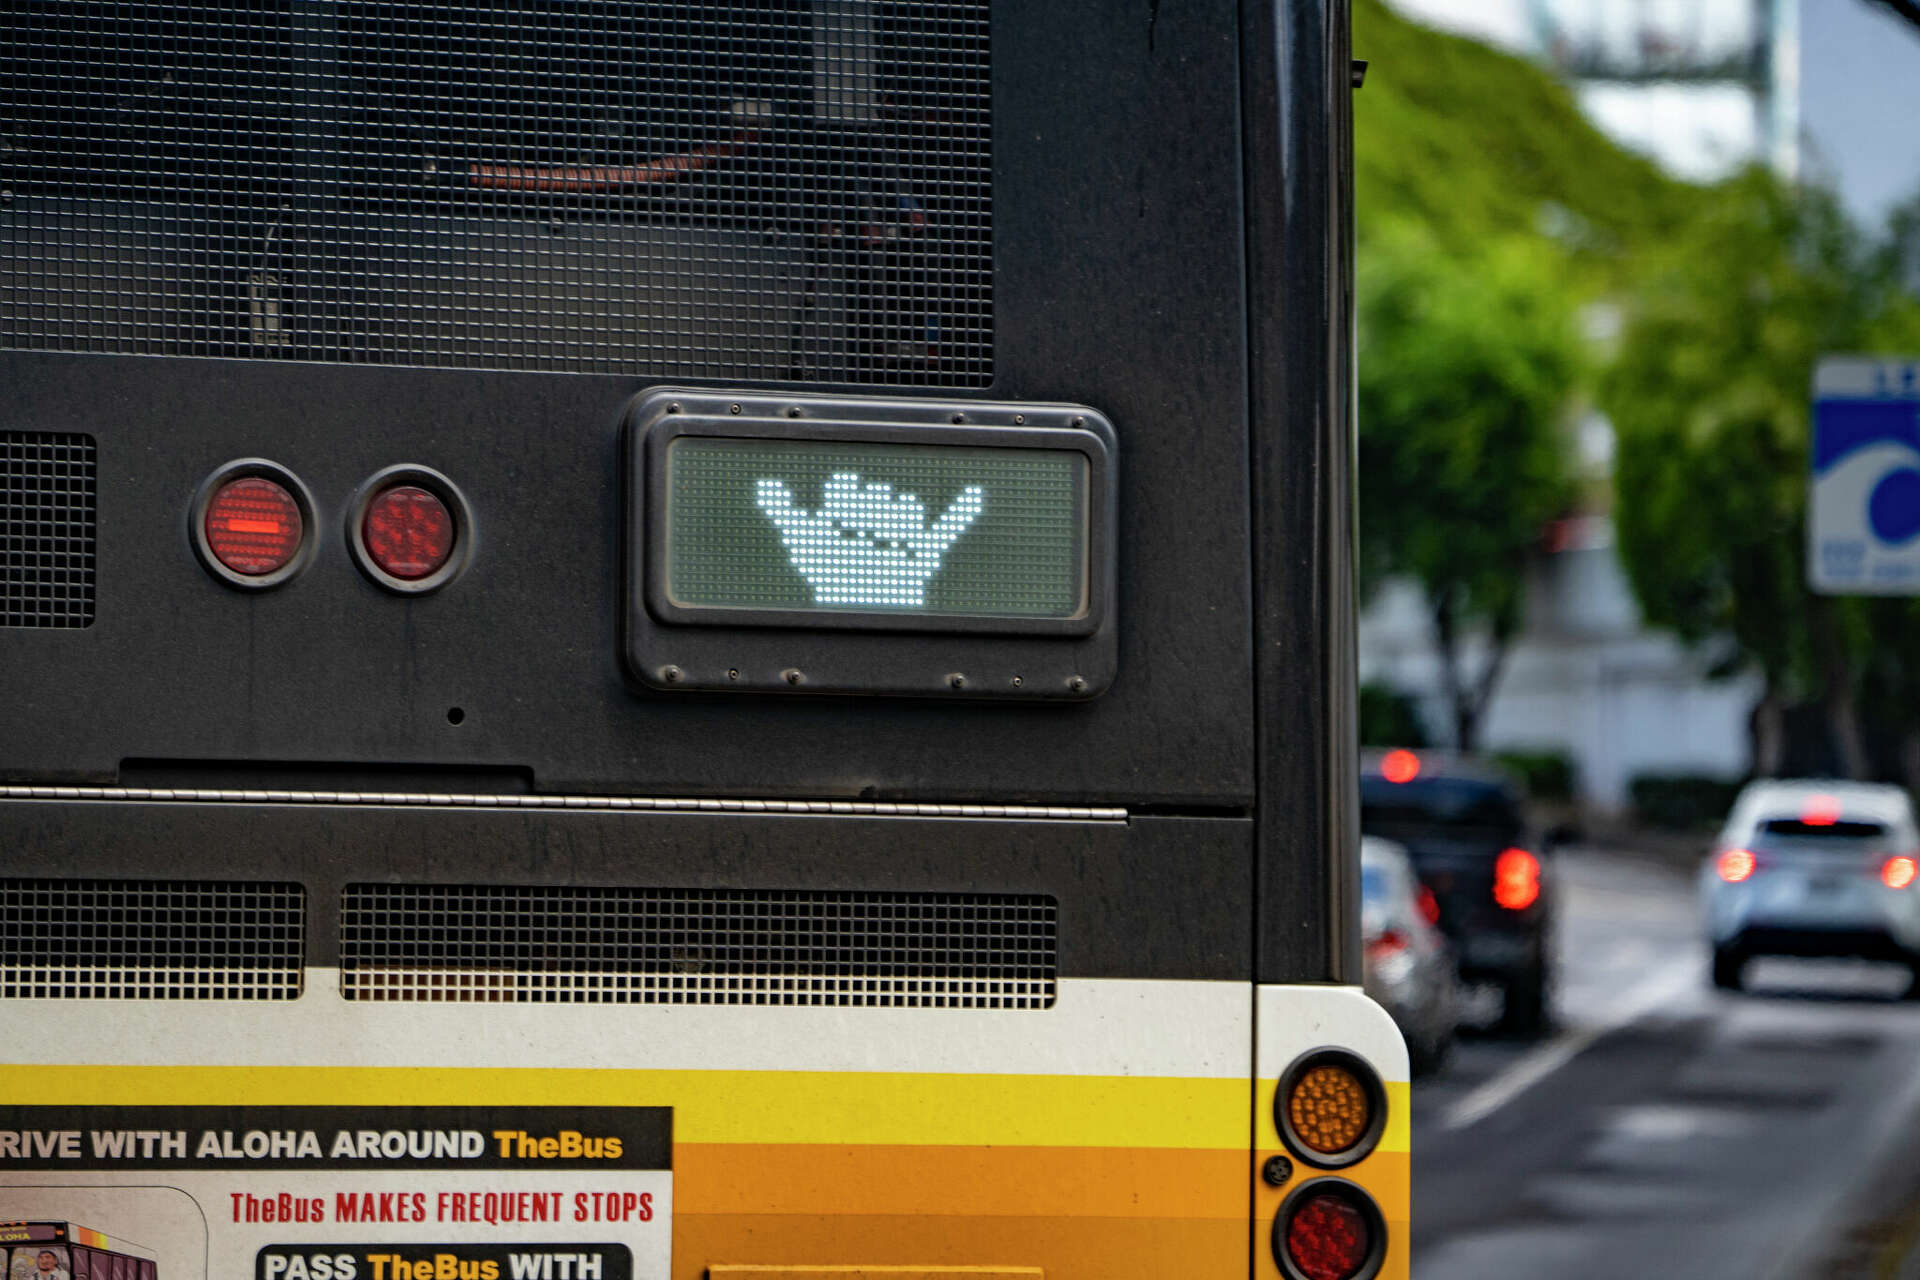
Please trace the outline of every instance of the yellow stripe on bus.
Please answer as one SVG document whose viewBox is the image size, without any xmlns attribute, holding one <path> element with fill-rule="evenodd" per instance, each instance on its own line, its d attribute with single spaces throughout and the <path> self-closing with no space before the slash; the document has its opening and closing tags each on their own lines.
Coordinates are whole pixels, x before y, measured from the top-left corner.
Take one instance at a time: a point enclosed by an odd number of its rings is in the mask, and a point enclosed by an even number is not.
<svg viewBox="0 0 1920 1280">
<path fill-rule="evenodd" d="M 0 1095 L 17 1104 L 66 1105 L 655 1105 L 675 1108 L 675 1141 L 689 1143 L 1176 1148 L 1246 1151 L 1250 1083 L 1231 1079 L 1142 1077 L 748 1071 L 649 1071 L 525 1068 L 10 1066 L 0 1066 Z M 1388 1081 L 1389 1121 L 1379 1147 L 1384 1152 L 1408 1151 L 1408 1086 Z M 1261 1146 L 1278 1146 L 1268 1106 L 1262 1106 Z"/>
</svg>

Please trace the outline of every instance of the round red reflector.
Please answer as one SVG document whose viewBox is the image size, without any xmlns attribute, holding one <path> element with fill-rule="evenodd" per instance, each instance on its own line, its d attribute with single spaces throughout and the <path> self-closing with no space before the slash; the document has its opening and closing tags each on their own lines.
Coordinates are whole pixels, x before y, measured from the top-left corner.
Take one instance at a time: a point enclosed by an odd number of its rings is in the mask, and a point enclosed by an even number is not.
<svg viewBox="0 0 1920 1280">
<path fill-rule="evenodd" d="M 1905 889 L 1912 885 L 1920 871 L 1920 862 L 1913 857 L 1901 855 L 1888 858 L 1883 865 L 1881 875 L 1884 884 L 1893 889 Z"/>
<path fill-rule="evenodd" d="M 1403 749 L 1398 749 L 1389 752 L 1383 757 L 1381 765 L 1382 776 L 1390 783 L 1403 784 L 1410 782 L 1418 776 L 1421 768 L 1420 758 L 1413 752 Z"/>
<path fill-rule="evenodd" d="M 408 581 L 426 578 L 445 566 L 453 550 L 456 535 L 454 521 L 445 503 L 435 494 L 415 485 L 400 485 L 382 491 L 369 502 L 363 520 L 362 534 L 367 555 L 375 566 L 392 577 Z"/>
<path fill-rule="evenodd" d="M 1309 1280 L 1352 1280 L 1369 1261 L 1373 1245 L 1369 1224 L 1360 1210 L 1340 1194 L 1324 1193 L 1307 1197 L 1294 1211 L 1286 1229 L 1286 1250 L 1295 1267 Z"/>
<path fill-rule="evenodd" d="M 248 476 L 221 484 L 208 502 L 203 523 L 207 546 L 212 555 L 229 571 L 247 577 L 263 577 L 286 567 L 300 550 L 304 536 L 304 524 L 298 503 L 285 487 L 264 477 Z"/>
<path fill-rule="evenodd" d="M 1745 849 L 1728 849 L 1720 855 L 1716 865 L 1717 874 L 1727 883 L 1740 883 L 1751 877 L 1757 867 L 1757 861 L 1753 853 Z"/>
</svg>

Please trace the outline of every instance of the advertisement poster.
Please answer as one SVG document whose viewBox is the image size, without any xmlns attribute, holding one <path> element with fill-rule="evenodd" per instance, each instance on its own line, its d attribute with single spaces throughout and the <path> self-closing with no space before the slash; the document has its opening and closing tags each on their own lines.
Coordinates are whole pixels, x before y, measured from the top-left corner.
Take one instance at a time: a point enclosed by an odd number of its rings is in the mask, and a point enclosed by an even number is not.
<svg viewBox="0 0 1920 1280">
<path fill-rule="evenodd" d="M 542 1280 L 667 1280 L 670 1275 L 672 1115 L 671 1108 L 0 1106 L 0 1280 Z"/>
</svg>

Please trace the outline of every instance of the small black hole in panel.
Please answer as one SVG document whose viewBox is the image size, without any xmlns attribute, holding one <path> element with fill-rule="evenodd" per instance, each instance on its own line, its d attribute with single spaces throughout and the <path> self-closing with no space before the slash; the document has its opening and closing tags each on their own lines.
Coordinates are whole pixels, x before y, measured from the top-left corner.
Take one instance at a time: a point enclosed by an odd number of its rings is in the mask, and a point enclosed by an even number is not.
<svg viewBox="0 0 1920 1280">
<path fill-rule="evenodd" d="M 446 715 L 448 723 L 455 726 L 462 724 L 466 718 L 466 712 L 461 708 L 456 706 L 448 708 Z"/>
</svg>

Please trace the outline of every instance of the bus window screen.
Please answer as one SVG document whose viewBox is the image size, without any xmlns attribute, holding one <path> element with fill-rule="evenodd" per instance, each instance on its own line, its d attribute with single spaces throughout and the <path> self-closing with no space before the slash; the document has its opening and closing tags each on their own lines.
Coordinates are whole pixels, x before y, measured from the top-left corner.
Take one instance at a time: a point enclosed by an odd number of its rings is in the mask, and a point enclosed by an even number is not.
<svg viewBox="0 0 1920 1280">
<path fill-rule="evenodd" d="M 666 595 L 677 607 L 777 611 L 879 613 L 1034 619 L 1077 619 L 1087 610 L 1087 459 L 1076 451 L 689 436 L 674 440 L 667 450 Z"/>
</svg>

